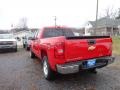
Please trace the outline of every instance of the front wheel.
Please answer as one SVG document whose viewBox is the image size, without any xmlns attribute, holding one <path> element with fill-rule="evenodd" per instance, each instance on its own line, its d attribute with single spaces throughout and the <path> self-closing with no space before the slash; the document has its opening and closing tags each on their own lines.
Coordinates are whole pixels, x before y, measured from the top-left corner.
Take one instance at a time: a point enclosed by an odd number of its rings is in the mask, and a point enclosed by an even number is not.
<svg viewBox="0 0 120 90">
<path fill-rule="evenodd" d="M 31 51 L 30 54 L 31 58 L 35 58 L 36 57 L 34 53 Z"/>
<path fill-rule="evenodd" d="M 54 78 L 54 72 L 52 71 L 48 62 L 48 60 L 47 56 L 43 56 L 43 71 L 45 79 L 49 80 L 53 80 Z"/>
<path fill-rule="evenodd" d="M 17 46 L 12 50 L 15 52 L 17 52 Z"/>
<path fill-rule="evenodd" d="M 17 48 L 16 49 L 15 47 L 14 52 L 17 52 Z"/>
</svg>

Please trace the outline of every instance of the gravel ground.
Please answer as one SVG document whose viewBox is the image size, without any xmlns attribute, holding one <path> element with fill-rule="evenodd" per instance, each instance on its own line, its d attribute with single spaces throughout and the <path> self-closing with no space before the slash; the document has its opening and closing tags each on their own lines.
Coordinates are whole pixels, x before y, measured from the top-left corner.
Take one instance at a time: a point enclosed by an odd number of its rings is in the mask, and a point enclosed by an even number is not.
<svg viewBox="0 0 120 90">
<path fill-rule="evenodd" d="M 81 72 L 76 74 L 66 75 L 58 75 L 55 81 L 49 81 L 45 80 L 43 74 L 40 61 L 37 59 L 31 59 L 29 54 L 30 53 L 22 49 L 16 53 L 12 52 L 4 53 L 0 53 L 0 90 L 120 90 L 120 60 L 119 62 L 120 57 L 116 55 L 116 59 L 115 63 L 101 69 L 99 69 L 97 74 L 94 74 L 86 72 Z"/>
</svg>

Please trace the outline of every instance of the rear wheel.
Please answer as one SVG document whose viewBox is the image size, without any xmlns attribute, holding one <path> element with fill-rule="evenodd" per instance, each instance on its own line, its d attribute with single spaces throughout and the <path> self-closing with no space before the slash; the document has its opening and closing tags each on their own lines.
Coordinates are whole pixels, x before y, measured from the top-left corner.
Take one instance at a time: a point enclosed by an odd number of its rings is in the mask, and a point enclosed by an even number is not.
<svg viewBox="0 0 120 90">
<path fill-rule="evenodd" d="M 47 56 L 43 56 L 43 71 L 45 79 L 49 80 L 53 80 L 54 78 L 54 72 L 52 71 L 48 62 L 48 60 Z"/>
</svg>

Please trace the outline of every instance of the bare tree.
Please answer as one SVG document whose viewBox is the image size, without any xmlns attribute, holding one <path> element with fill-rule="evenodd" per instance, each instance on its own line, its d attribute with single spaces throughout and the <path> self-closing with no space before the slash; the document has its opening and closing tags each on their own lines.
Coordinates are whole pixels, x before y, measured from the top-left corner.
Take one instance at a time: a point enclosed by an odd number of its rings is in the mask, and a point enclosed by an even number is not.
<svg viewBox="0 0 120 90">
<path fill-rule="evenodd" d="M 106 17 L 115 19 L 118 14 L 118 10 L 117 10 L 112 7 L 110 9 L 110 7 L 106 9 L 105 8 L 105 12 L 103 16 L 104 17 Z"/>
<path fill-rule="evenodd" d="M 120 9 L 119 7 L 118 12 L 116 18 L 116 19 L 120 19 Z"/>
<path fill-rule="evenodd" d="M 21 18 L 17 26 L 20 28 L 28 28 L 27 25 L 27 19 L 28 18 L 25 17 Z"/>
</svg>

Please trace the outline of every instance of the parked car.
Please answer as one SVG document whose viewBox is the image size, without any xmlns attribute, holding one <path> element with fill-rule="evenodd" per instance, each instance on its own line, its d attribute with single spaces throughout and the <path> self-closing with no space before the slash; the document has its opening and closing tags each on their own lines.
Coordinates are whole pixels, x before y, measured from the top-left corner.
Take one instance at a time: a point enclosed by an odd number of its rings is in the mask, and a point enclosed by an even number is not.
<svg viewBox="0 0 120 90">
<path fill-rule="evenodd" d="M 45 27 L 35 35 L 36 36 L 32 39 L 31 48 L 31 58 L 33 58 L 37 57 L 42 61 L 43 65 L 43 69 L 44 77 L 48 80 L 49 80 L 53 79 L 56 72 L 57 72 L 61 74 L 65 74 L 76 73 L 80 71 L 81 70 L 87 70 L 96 73 L 96 70 L 97 68 L 101 68 L 111 63 L 113 63 L 115 58 L 112 55 L 112 40 L 110 36 L 79 36 L 73 33 L 75 32 L 71 28 L 63 27 Z"/>
<path fill-rule="evenodd" d="M 30 50 L 30 44 L 31 46 L 30 42 L 31 44 L 31 40 L 34 35 L 34 33 L 30 32 L 32 33 L 28 33 L 24 38 L 23 36 L 23 46 L 26 50 Z"/>
<path fill-rule="evenodd" d="M 3 50 L 12 50 L 16 52 L 17 52 L 17 42 L 13 35 L 14 34 L 10 34 L 6 33 L 8 34 L 0 34 L 0 48 L 1 52 Z"/>
</svg>

